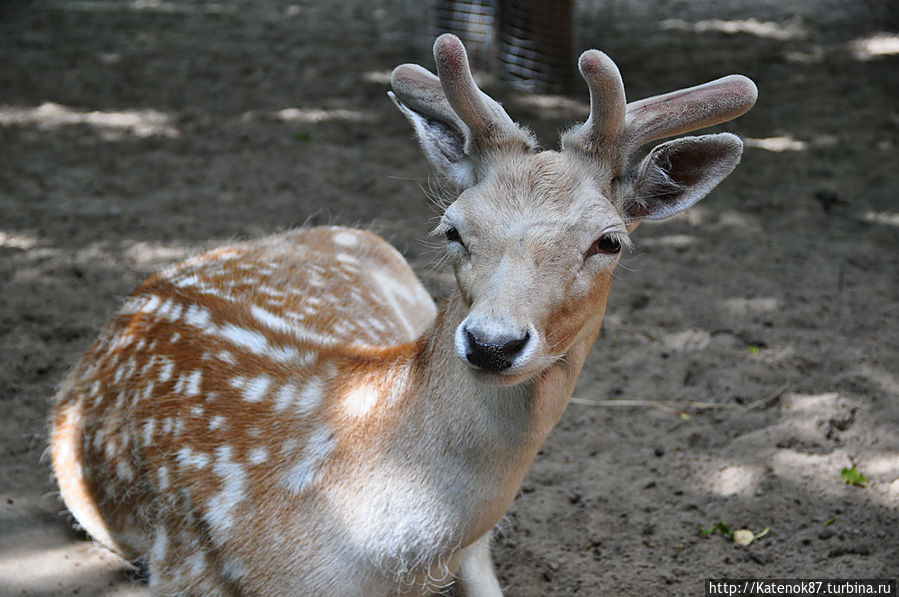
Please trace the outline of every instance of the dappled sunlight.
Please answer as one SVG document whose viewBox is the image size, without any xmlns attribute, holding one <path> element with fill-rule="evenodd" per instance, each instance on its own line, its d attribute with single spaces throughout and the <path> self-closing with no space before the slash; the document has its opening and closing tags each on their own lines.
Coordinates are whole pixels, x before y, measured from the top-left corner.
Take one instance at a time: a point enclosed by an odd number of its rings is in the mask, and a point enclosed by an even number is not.
<svg viewBox="0 0 899 597">
<path fill-rule="evenodd" d="M 778 449 L 772 455 L 770 463 L 773 473 L 786 479 L 801 479 L 813 485 L 815 491 L 822 495 L 838 496 L 845 495 L 847 491 L 863 492 L 860 496 L 889 507 L 895 507 L 899 492 L 899 453 L 872 449 L 868 447 L 850 449 L 841 447 L 826 453 L 811 453 L 789 448 Z M 865 488 L 849 486 L 841 476 L 842 469 L 853 466 L 869 479 Z"/>
<path fill-rule="evenodd" d="M 590 108 L 589 102 L 582 99 L 576 99 L 560 95 L 542 94 L 530 94 L 516 94 L 512 96 L 514 102 L 538 112 L 542 118 L 550 119 L 552 118 L 585 120 L 589 114 Z"/>
<path fill-rule="evenodd" d="M 873 478 L 882 478 L 899 480 L 899 454 L 875 454 L 865 459 L 864 470 L 867 475 Z"/>
<path fill-rule="evenodd" d="M 895 398 L 899 399 L 899 376 L 893 373 L 875 368 L 865 362 L 859 366 L 859 373 L 866 379 L 875 383 L 881 390 L 890 394 Z"/>
<path fill-rule="evenodd" d="M 850 44 L 850 51 L 855 58 L 861 61 L 867 61 L 882 56 L 899 55 L 899 34 L 895 33 L 878 33 L 870 36 L 853 40 Z"/>
<path fill-rule="evenodd" d="M 766 467 L 759 465 L 747 465 L 728 463 L 719 460 L 704 467 L 699 476 L 705 489 L 712 493 L 723 496 L 750 496 L 754 494 L 762 477 L 766 474 Z"/>
<path fill-rule="evenodd" d="M 850 465 L 850 457 L 845 449 L 837 449 L 827 453 L 811 453 L 788 448 L 777 449 L 771 456 L 770 462 L 773 474 L 786 479 L 799 479 L 813 484 L 817 493 L 832 496 L 840 495 L 844 489 L 844 484 L 840 476 L 841 469 Z"/>
<path fill-rule="evenodd" d="M 272 116 L 274 119 L 286 122 L 291 122 L 310 123 L 315 124 L 328 121 L 369 122 L 374 121 L 374 115 L 360 110 L 338 109 L 300 108 L 292 107 L 273 112 Z"/>
<path fill-rule="evenodd" d="M 724 308 L 733 316 L 744 316 L 754 314 L 777 311 L 782 308 L 782 304 L 779 299 L 772 297 L 755 297 L 751 298 L 739 297 L 733 297 L 724 300 Z"/>
<path fill-rule="evenodd" d="M 124 254 L 137 265 L 144 268 L 154 268 L 187 258 L 188 256 L 197 251 L 197 248 L 181 244 L 167 244 L 143 242 L 137 242 L 125 249 Z"/>
<path fill-rule="evenodd" d="M 172 14 L 185 14 L 208 13 L 214 14 L 233 11 L 234 9 L 218 2 L 185 2 L 181 3 L 159 0 L 64 0 L 46 3 L 46 8 L 76 12 L 138 12 Z"/>
<path fill-rule="evenodd" d="M 721 212 L 715 225 L 726 228 L 735 228 L 744 233 L 757 233 L 762 232 L 762 226 L 757 217 L 742 211 L 729 209 Z"/>
<path fill-rule="evenodd" d="M 886 212 L 868 211 L 861 215 L 862 219 L 867 222 L 891 226 L 899 228 L 899 212 Z"/>
<path fill-rule="evenodd" d="M 697 244 L 695 236 L 684 234 L 672 234 L 655 237 L 650 237 L 639 241 L 639 245 L 651 247 L 659 246 L 661 247 L 684 248 Z"/>
<path fill-rule="evenodd" d="M 38 245 L 39 241 L 38 237 L 32 235 L 15 232 L 9 232 L 0 230 L 0 248 L 6 248 L 22 250 L 32 249 Z"/>
<path fill-rule="evenodd" d="M 848 493 L 865 502 L 894 507 L 899 496 L 899 452 L 892 438 L 896 435 L 888 424 L 881 425 L 866 419 L 864 429 L 874 429 L 873 433 L 860 435 L 852 430 L 855 425 L 871 416 L 863 402 L 834 392 L 817 394 L 787 393 L 781 397 L 780 416 L 776 423 L 738 437 L 713 460 L 698 467 L 693 474 L 693 481 L 707 491 L 722 496 L 753 496 L 764 490 L 761 482 L 766 475 L 772 475 L 796 485 L 797 491 L 831 497 L 845 497 Z M 842 470 L 855 466 L 868 480 L 865 488 L 849 486 L 841 475 Z"/>
<path fill-rule="evenodd" d="M 368 71 L 362 74 L 362 80 L 369 83 L 384 85 L 389 85 L 391 82 L 392 70 L 378 70 L 376 71 Z"/>
<path fill-rule="evenodd" d="M 796 64 L 818 64 L 823 62 L 827 58 L 827 54 L 822 46 L 818 45 L 810 45 L 800 50 L 792 50 L 785 52 L 784 57 L 787 61 Z"/>
<path fill-rule="evenodd" d="M 746 146 L 763 150 L 777 153 L 789 151 L 804 151 L 808 149 L 808 142 L 799 140 L 791 136 L 785 135 L 783 136 L 777 136 L 762 138 L 756 138 L 744 137 L 743 141 Z"/>
<path fill-rule="evenodd" d="M 665 347 L 674 350 L 702 350 L 708 347 L 711 342 L 711 335 L 708 331 L 699 329 L 689 329 L 666 334 L 662 338 L 662 342 Z"/>
<path fill-rule="evenodd" d="M 791 394 L 785 397 L 781 410 L 784 418 L 778 426 L 790 442 L 798 442 L 797 446 L 780 446 L 772 453 L 770 463 L 774 473 L 786 478 L 802 478 L 813 484 L 817 492 L 833 495 L 842 494 L 848 487 L 839 475 L 844 467 L 856 466 L 870 481 L 864 497 L 889 505 L 899 487 L 899 452 L 894 451 L 892 439 L 895 435 L 894 430 L 871 421 L 864 427 L 876 430 L 866 437 L 855 436 L 851 430 L 859 421 L 870 416 L 866 405 L 856 399 L 833 392 L 820 394 Z M 817 446 L 823 437 L 832 437 L 840 437 L 837 444 L 828 450 Z M 799 448 L 805 441 L 810 448 Z"/>
<path fill-rule="evenodd" d="M 781 40 L 801 39 L 807 35 L 806 29 L 795 23 L 780 23 L 769 21 L 760 21 L 754 18 L 744 19 L 727 20 L 719 19 L 709 19 L 692 22 L 681 19 L 667 19 L 662 21 L 661 25 L 664 30 L 676 30 L 699 33 L 714 32 L 729 34 L 747 34 L 763 38 Z"/>
<path fill-rule="evenodd" d="M 196 246 L 180 243 L 162 243 L 142 241 L 126 240 L 116 243 L 101 240 L 89 243 L 74 249 L 56 246 L 47 239 L 32 234 L 0 230 L 0 248 L 8 248 L 23 251 L 26 262 L 33 265 L 23 265 L 16 270 L 13 278 L 24 279 L 42 278 L 44 263 L 48 260 L 67 262 L 84 265 L 117 266 L 128 269 L 136 267 L 140 269 L 153 270 L 161 268 L 186 258 L 202 249 L 201 245 Z"/>
<path fill-rule="evenodd" d="M 120 572 L 128 565 L 112 554 L 87 542 L 32 550 L 15 549 L 0 553 L 0 576 L 4 585 L 3 589 L 11 595 L 54 594 L 67 586 L 79 587 L 88 579 L 94 579 L 99 576 L 109 575 L 110 582 L 118 580 Z M 147 590 L 139 586 L 134 586 L 134 595 L 144 595 Z M 116 591 L 116 595 L 123 595 L 123 592 Z"/>
<path fill-rule="evenodd" d="M 27 108 L 7 106 L 0 107 L 0 126 L 36 125 L 40 130 L 53 130 L 63 126 L 86 125 L 95 128 L 104 140 L 118 140 L 127 136 L 142 138 L 158 136 L 173 138 L 180 136 L 180 132 L 172 125 L 172 116 L 153 109 L 116 111 L 86 111 L 50 102 L 46 102 L 37 107 Z"/>
</svg>

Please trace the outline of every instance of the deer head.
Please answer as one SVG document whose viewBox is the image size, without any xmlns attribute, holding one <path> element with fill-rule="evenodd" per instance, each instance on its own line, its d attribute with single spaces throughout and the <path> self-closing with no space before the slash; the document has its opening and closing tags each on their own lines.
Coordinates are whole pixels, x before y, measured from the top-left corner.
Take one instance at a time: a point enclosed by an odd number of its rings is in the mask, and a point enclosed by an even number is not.
<svg viewBox="0 0 899 597">
<path fill-rule="evenodd" d="M 726 133 L 680 138 L 655 146 L 640 162 L 633 164 L 630 156 L 645 143 L 735 119 L 755 105 L 757 87 L 744 76 L 733 75 L 687 89 L 627 104 L 621 75 L 610 58 L 597 50 L 583 52 L 578 68 L 589 86 L 591 106 L 588 120 L 561 135 L 561 151 L 539 151 L 534 135 L 514 122 L 500 105 L 476 87 L 463 45 L 457 38 L 446 33 L 434 42 L 437 76 L 417 65 L 405 64 L 393 70 L 391 98 L 413 126 L 425 154 L 436 171 L 459 195 L 447 208 L 435 233 L 444 236 L 461 297 L 469 311 L 455 331 L 455 352 L 484 382 L 507 385 L 527 380 L 563 358 L 579 339 L 592 343 L 603 316 L 611 274 L 639 221 L 667 218 L 695 204 L 731 172 L 740 160 L 743 144 L 737 136 Z"/>
</svg>

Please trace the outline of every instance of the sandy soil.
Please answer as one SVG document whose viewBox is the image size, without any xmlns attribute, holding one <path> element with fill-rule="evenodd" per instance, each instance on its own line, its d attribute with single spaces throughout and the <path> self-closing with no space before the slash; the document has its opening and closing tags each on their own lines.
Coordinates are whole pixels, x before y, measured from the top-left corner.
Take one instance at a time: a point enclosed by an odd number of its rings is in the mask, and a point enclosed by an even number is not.
<svg viewBox="0 0 899 597">
<path fill-rule="evenodd" d="M 498 535 L 494 558 L 509 595 L 698 595 L 707 577 L 895 577 L 899 568 L 899 163 L 899 9 L 894 2 L 822 0 L 604 1 L 580 10 L 576 48 L 600 47 L 618 62 L 632 99 L 737 72 L 753 77 L 762 93 L 752 113 L 723 127 L 746 138 L 749 147 L 738 170 L 690 214 L 638 230 L 638 245 L 617 272 L 606 323 L 565 416 L 539 456 Z M 44 433 L 50 395 L 107 318 L 142 276 L 203 246 L 309 223 L 370 224 L 403 250 L 437 297 L 448 291 L 449 275 L 435 269 L 424 239 L 434 217 L 418 186 L 427 184 L 427 170 L 404 121 L 385 98 L 385 76 L 397 62 L 429 62 L 428 13 L 412 0 L 320 2 L 141 0 L 51 0 L 2 4 L 0 14 L 0 595 L 145 595 L 148 590 L 72 529 L 49 479 Z M 585 92 L 573 100 L 523 98 L 494 88 L 512 113 L 552 145 L 557 130 L 586 115 Z M 746 548 L 736 548 L 725 536 L 698 533 L 717 522 L 769 533 Z M 840 470 L 854 465 L 870 479 L 865 489 L 844 484 Z"/>
</svg>

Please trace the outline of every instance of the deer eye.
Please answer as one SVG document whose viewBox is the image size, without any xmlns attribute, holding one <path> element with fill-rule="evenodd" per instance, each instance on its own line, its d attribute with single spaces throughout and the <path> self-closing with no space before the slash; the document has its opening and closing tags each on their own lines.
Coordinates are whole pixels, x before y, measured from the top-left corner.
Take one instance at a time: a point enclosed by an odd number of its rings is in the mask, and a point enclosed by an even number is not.
<svg viewBox="0 0 899 597">
<path fill-rule="evenodd" d="M 465 246 L 458 231 L 455 227 L 449 227 L 444 233 L 447 242 L 452 243 L 457 243 L 463 246 Z"/>
<path fill-rule="evenodd" d="M 622 245 L 617 235 L 609 234 L 605 234 L 600 237 L 589 247 L 584 256 L 585 259 L 597 254 L 600 253 L 611 255 L 619 254 L 622 249 Z"/>
</svg>

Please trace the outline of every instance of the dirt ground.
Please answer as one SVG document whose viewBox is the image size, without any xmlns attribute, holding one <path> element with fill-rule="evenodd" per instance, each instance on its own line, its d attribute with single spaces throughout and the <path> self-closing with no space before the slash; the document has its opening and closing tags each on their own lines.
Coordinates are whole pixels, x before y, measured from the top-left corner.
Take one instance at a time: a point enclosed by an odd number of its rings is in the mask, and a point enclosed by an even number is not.
<svg viewBox="0 0 899 597">
<path fill-rule="evenodd" d="M 682 217 L 641 227 L 615 278 L 603 334 L 593 350 L 568 411 L 537 458 L 497 537 L 493 555 L 508 595 L 699 595 L 705 578 L 895 578 L 899 569 L 899 42 L 899 6 L 892 0 L 604 1 L 579 5 L 576 48 L 602 48 L 619 63 L 631 100 L 738 72 L 752 77 L 760 88 L 760 102 L 749 114 L 720 128 L 742 135 L 748 144 L 741 166 L 708 198 Z M 446 294 L 452 277 L 433 267 L 433 254 L 423 241 L 434 219 L 420 186 L 428 186 L 428 171 L 405 121 L 385 96 L 390 68 L 406 60 L 431 65 L 427 4 L 404 0 L 318 2 L 143 0 L 46 0 L 2 3 L 0 12 L 0 595 L 146 595 L 147 589 L 72 528 L 50 480 L 44 426 L 53 390 L 132 287 L 151 271 L 212 243 L 258 236 L 299 224 L 333 222 L 371 226 L 403 250 L 436 297 Z M 568 123 L 586 118 L 586 89 L 571 99 L 526 97 L 490 86 L 515 118 L 532 126 L 549 147 Z M 740 549 L 723 535 L 698 532 L 719 522 L 768 534 Z M 853 465 L 869 479 L 866 488 L 847 485 L 840 471 Z"/>
</svg>

